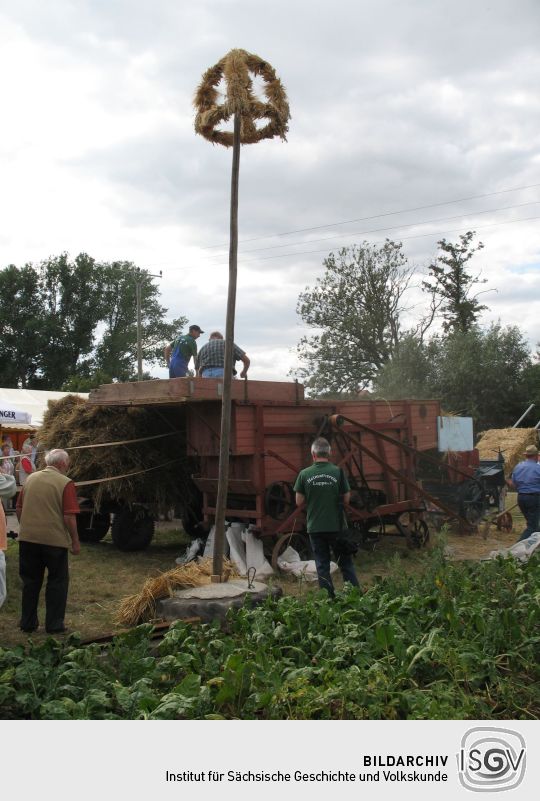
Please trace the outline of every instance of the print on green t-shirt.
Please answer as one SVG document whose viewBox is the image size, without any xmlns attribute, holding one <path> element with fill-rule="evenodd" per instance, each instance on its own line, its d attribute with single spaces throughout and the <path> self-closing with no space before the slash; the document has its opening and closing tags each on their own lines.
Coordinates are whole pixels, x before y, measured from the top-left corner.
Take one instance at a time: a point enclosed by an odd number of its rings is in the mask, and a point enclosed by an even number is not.
<svg viewBox="0 0 540 801">
<path fill-rule="evenodd" d="M 172 349 L 173 355 L 177 348 L 183 358 L 184 358 L 188 363 L 192 356 L 195 360 L 197 356 L 197 347 L 196 340 L 191 335 L 187 334 L 188 335 L 181 335 L 174 340 L 172 344 Z"/>
<path fill-rule="evenodd" d="M 307 533 L 328 532 L 339 531 L 346 526 L 345 516 L 340 526 L 340 496 L 348 492 L 350 488 L 346 477 L 341 469 L 332 463 L 328 462 L 316 462 L 311 466 L 299 472 L 294 488 L 295 492 L 305 495 L 307 508 Z"/>
</svg>

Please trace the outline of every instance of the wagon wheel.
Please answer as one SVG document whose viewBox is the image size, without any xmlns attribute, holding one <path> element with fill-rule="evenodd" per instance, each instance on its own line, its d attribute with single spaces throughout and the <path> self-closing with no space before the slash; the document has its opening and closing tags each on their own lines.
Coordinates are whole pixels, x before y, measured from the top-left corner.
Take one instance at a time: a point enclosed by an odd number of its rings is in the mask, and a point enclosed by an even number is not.
<svg viewBox="0 0 540 801">
<path fill-rule="evenodd" d="M 466 521 L 474 526 L 484 516 L 486 509 L 486 504 L 485 493 L 480 483 L 474 480 L 468 480 L 461 485 L 459 493 L 460 497 L 460 514 Z"/>
<path fill-rule="evenodd" d="M 374 551 L 381 538 L 385 533 L 385 525 L 383 519 L 375 519 L 377 520 L 363 521 L 355 521 L 350 524 L 350 528 L 358 531 L 360 540 L 361 547 L 366 550 Z"/>
<path fill-rule="evenodd" d="M 419 518 L 415 518 L 411 525 L 409 527 L 409 533 L 408 544 L 412 547 L 420 548 L 426 546 L 430 535 L 429 528 L 426 522 Z"/>
<path fill-rule="evenodd" d="M 402 513 L 395 521 L 396 527 L 402 536 L 406 537 L 407 546 L 412 549 L 424 547 L 429 539 L 429 528 L 425 520 L 416 513 Z"/>
<path fill-rule="evenodd" d="M 77 530 L 79 535 L 79 539 L 83 542 L 97 543 L 101 541 L 107 533 L 110 527 L 110 514 L 106 513 L 101 513 L 90 511 L 82 510 L 77 516 Z"/>
<path fill-rule="evenodd" d="M 271 517 L 276 520 L 286 519 L 292 512 L 296 506 L 293 488 L 289 482 L 283 481 L 279 481 L 271 484 L 265 490 L 264 502 L 265 512 Z"/>
<path fill-rule="evenodd" d="M 275 571 L 280 571 L 278 560 L 281 555 L 289 546 L 298 552 L 302 561 L 310 560 L 313 557 L 308 535 L 301 533 L 289 532 L 280 536 L 275 545 L 272 552 L 272 566 Z"/>
<path fill-rule="evenodd" d="M 498 531 L 511 532 L 513 528 L 513 520 L 512 516 L 510 512 L 505 512 L 498 517 L 496 524 Z"/>
</svg>

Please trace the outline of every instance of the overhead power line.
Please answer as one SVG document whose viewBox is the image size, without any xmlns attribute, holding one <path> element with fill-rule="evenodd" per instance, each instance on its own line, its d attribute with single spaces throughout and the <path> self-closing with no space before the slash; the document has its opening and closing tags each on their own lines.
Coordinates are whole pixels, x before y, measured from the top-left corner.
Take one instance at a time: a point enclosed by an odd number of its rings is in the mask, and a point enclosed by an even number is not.
<svg viewBox="0 0 540 801">
<path fill-rule="evenodd" d="M 418 222 L 404 223 L 397 224 L 393 226 L 373 229 L 368 229 L 358 232 L 342 232 L 326 237 L 296 242 L 291 242 L 279 245 L 275 245 L 258 248 L 253 248 L 242 252 L 245 253 L 251 253 L 293 247 L 299 245 L 304 245 L 331 240 L 342 237 L 349 237 L 362 236 L 366 234 L 375 233 L 442 222 L 454 220 L 477 215 L 493 213 L 504 210 L 510 210 L 539 204 L 540 200 L 536 200 L 525 203 L 485 210 L 478 211 L 447 217 L 431 219 Z"/>
<path fill-rule="evenodd" d="M 540 183 L 527 185 L 451 200 L 438 202 L 415 207 L 411 207 L 387 212 L 383 212 L 373 215 L 361 217 L 297 229 L 240 240 L 239 244 L 284 236 L 348 224 L 355 222 L 359 222 L 416 211 L 429 209 L 451 204 L 465 202 L 539 187 Z M 202 246 L 201 249 L 206 250 L 224 247 L 228 247 L 228 243 L 222 243 L 216 245 Z"/>
<path fill-rule="evenodd" d="M 242 263 L 250 263 L 255 261 L 259 261 L 283 258 L 293 256 L 298 256 L 315 254 L 328 252 L 327 248 L 305 251 L 300 251 L 268 256 L 257 257 L 249 259 L 242 259 Z M 458 229 L 446 230 L 437 233 L 429 232 L 403 237 L 399 237 L 399 241 L 403 241 L 430 236 L 440 237 L 452 233 L 460 233 L 465 230 L 459 227 Z M 518 220 L 511 220 L 479 226 L 475 226 L 475 231 L 506 225 L 529 221 L 540 220 L 540 215 L 527 218 L 523 218 Z"/>
</svg>

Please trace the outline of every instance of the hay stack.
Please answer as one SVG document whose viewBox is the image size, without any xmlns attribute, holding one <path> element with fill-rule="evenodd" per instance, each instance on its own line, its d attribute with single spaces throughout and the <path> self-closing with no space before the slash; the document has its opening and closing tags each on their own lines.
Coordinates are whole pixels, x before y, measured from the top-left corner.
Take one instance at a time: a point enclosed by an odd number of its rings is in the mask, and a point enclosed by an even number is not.
<svg viewBox="0 0 540 801">
<path fill-rule="evenodd" d="M 70 395 L 58 401 L 50 401 L 39 437 L 40 449 L 64 448 L 134 439 L 168 433 L 168 436 L 144 442 L 92 449 L 71 450 L 69 475 L 75 482 L 102 479 L 111 479 L 81 490 L 85 496 L 93 497 L 98 508 L 107 501 L 140 502 L 154 503 L 162 511 L 177 506 L 184 508 L 189 503 L 194 489 L 189 477 L 195 470 L 195 465 L 186 456 L 183 415 L 183 409 L 159 409 L 131 407 L 104 407 L 92 405 L 78 396 Z M 117 476 L 160 465 L 173 460 L 178 460 L 168 466 L 118 480 L 111 480 Z"/>
<path fill-rule="evenodd" d="M 533 428 L 506 428 L 502 429 L 492 429 L 484 432 L 476 446 L 480 454 L 480 459 L 492 460 L 497 459 L 498 451 L 502 451 L 505 461 L 505 474 L 509 476 L 518 462 L 522 461 L 525 448 L 530 445 L 538 445 L 538 431 Z"/>
<path fill-rule="evenodd" d="M 210 584 L 210 578 L 213 572 L 212 559 L 206 558 L 180 566 L 165 572 L 154 578 L 147 579 L 140 593 L 124 598 L 121 602 L 113 619 L 118 625 L 131 626 L 154 619 L 156 612 L 155 602 L 163 598 L 172 597 L 175 591 Z M 223 564 L 224 574 L 228 577 L 238 577 L 239 573 L 233 563 L 226 559 Z"/>
</svg>

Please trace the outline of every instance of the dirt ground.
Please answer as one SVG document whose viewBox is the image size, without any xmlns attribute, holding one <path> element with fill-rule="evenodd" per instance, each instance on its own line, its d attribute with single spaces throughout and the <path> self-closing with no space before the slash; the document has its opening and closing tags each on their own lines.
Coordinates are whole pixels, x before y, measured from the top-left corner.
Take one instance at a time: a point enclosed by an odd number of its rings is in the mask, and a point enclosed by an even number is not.
<svg viewBox="0 0 540 801">
<path fill-rule="evenodd" d="M 113 621 L 118 602 L 126 596 L 139 592 L 145 580 L 175 566 L 175 558 L 185 551 L 186 539 L 177 521 L 157 523 L 155 539 L 145 552 L 125 553 L 117 550 L 108 534 L 100 544 L 83 544 L 80 557 L 70 557 L 70 586 L 66 617 L 66 624 L 71 632 L 78 632 L 84 640 L 120 630 Z M 387 535 L 381 538 L 373 551 L 360 550 L 356 559 L 357 570 L 362 586 L 368 586 L 380 576 L 396 573 L 421 573 L 438 534 L 432 531 L 430 546 L 415 551 L 408 549 L 404 538 Z M 468 535 L 447 532 L 443 534 L 448 558 L 452 560 L 479 560 L 493 550 L 508 547 L 516 541 L 524 526 L 523 519 L 516 510 L 512 512 L 514 526 L 511 532 L 499 532 L 494 525 L 485 540 L 481 532 Z M 18 630 L 21 591 L 18 573 L 18 543 L 10 539 L 6 556 L 8 593 L 5 604 L 0 610 L 0 646 L 9 647 L 25 643 L 30 637 Z M 285 594 L 301 595 L 316 590 L 316 586 L 290 578 L 275 577 L 271 580 L 281 586 Z M 31 638 L 40 642 L 46 636 L 42 627 Z M 8 515 L 8 528 L 16 529 L 16 518 Z M 44 620 L 44 591 L 39 611 L 40 621 Z M 509 494 L 507 498 L 507 508 L 514 503 L 514 496 Z M 336 586 L 341 585 L 338 577 Z"/>
</svg>

